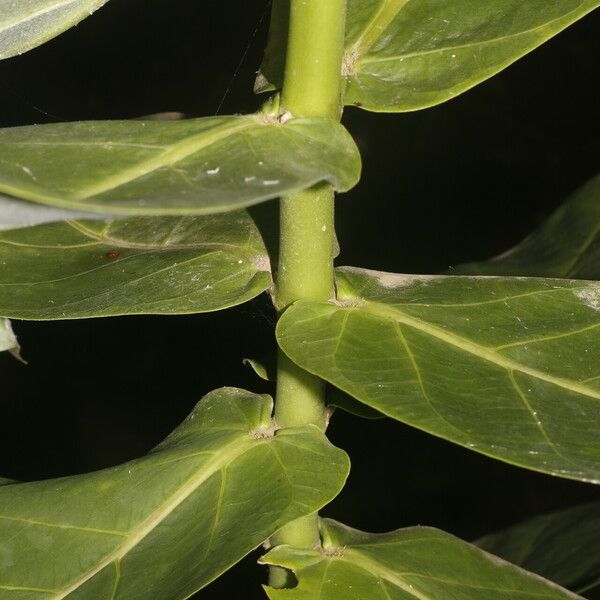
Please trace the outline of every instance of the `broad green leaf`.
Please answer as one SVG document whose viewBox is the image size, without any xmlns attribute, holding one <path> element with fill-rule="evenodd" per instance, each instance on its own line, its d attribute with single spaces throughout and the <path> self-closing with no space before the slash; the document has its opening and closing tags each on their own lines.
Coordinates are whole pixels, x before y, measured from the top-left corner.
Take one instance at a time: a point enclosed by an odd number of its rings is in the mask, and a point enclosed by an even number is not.
<svg viewBox="0 0 600 600">
<path fill-rule="evenodd" d="M 346 43 L 343 73 L 346 83 L 344 102 L 379 112 L 401 112 L 422 109 L 447 101 L 499 72 L 600 5 L 598 0 L 454 0 L 349 0 Z M 264 62 L 256 84 L 257 92 L 280 87 L 287 41 L 286 27 L 290 0 L 280 0 L 281 4 L 273 15 L 270 38 Z"/>
<path fill-rule="evenodd" d="M 0 477 L 0 486 L 2 486 L 10 484 L 15 483 L 14 480 L 9 479 Z"/>
<path fill-rule="evenodd" d="M 270 287 L 269 259 L 258 230 L 246 211 L 200 217 L 139 217 L 105 223 L 94 221 L 70 221 L 0 232 L 0 315 L 13 318 L 37 320 L 82 318 L 134 314 L 177 314 L 207 312 L 226 308 L 248 301 Z"/>
<path fill-rule="evenodd" d="M 481 548 L 506 560 L 554 581 L 579 593 L 583 593 L 600 585 L 600 502 L 594 502 L 536 517 L 521 523 L 507 530 L 487 536 L 476 542 Z"/>
<path fill-rule="evenodd" d="M 271 398 L 227 387 L 209 394 L 175 432 L 145 457 L 120 466 L 80 476 L 0 487 L 0 597 L 12 600 L 103 600 L 182 600 L 210 582 L 287 522 L 317 510 L 333 498 L 342 487 L 349 468 L 346 454 L 332 446 L 318 429 L 312 426 L 273 431 Z"/>
<path fill-rule="evenodd" d="M 9 320 L 5 318 L 0 318 L 0 352 L 8 351 L 16 357 L 20 358 L 20 347 Z"/>
<path fill-rule="evenodd" d="M 337 271 L 338 302 L 299 302 L 286 311 L 278 325 L 278 344 L 295 363 L 320 376 L 371 407 L 391 417 L 495 458 L 539 471 L 595 483 L 600 483 L 600 312 L 600 283 L 563 280 L 482 278 L 396 275 L 343 267 Z"/>
<path fill-rule="evenodd" d="M 83 20 L 107 2 L 107 0 L 0 0 L 0 59 L 7 58 L 27 51 L 40 45 L 58 35 Z"/>
<path fill-rule="evenodd" d="M 558 209 L 543 226 L 513 249 L 492 260 L 459 266 L 451 272 L 458 274 L 531 276 L 582 279 L 600 279 L 600 176 L 596 176 L 579 190 L 562 206 Z"/>
<path fill-rule="evenodd" d="M 286 568 L 293 571 L 299 580 L 298 586 L 291 590 L 266 589 L 270 600 L 451 600 L 542 600 L 580 598 L 552 583 L 492 556 L 453 536 L 435 529 L 424 527 L 414 527 L 383 534 L 371 534 L 351 529 L 335 521 L 323 520 L 322 525 L 323 547 L 315 550 L 302 550 L 287 546 L 276 547 L 263 558 L 261 562 Z"/>
<path fill-rule="evenodd" d="M 283 124 L 265 115 L 251 115 L 171 121 L 100 121 L 19 127 L 0 130 L 0 192 L 22 199 L 75 210 L 134 215 L 199 214 L 222 212 L 255 204 L 309 187 L 319 182 L 328 181 L 339 191 L 346 191 L 356 183 L 360 174 L 360 156 L 352 139 L 342 126 L 329 119 L 295 119 Z"/>
</svg>

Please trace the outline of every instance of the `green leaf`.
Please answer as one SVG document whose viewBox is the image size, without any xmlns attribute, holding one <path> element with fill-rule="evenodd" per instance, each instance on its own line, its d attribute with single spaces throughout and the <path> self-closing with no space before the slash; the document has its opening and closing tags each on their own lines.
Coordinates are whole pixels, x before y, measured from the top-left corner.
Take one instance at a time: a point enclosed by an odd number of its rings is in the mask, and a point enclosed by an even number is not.
<svg viewBox="0 0 600 600">
<path fill-rule="evenodd" d="M 147 456 L 123 465 L 90 474 L 34 483 L 16 484 L 0 488 L 0 594 L 3 598 L 53 600 L 63 599 L 159 600 L 182 600 L 210 582 L 286 523 L 321 508 L 340 491 L 349 469 L 346 453 L 333 447 L 315 426 L 280 430 L 274 436 L 271 398 L 227 387 L 208 395 L 177 430 Z"/>
<path fill-rule="evenodd" d="M 283 125 L 264 114 L 171 121 L 104 121 L 28 126 L 0 130 L 0 192 L 23 199 L 68 209 L 133 215 L 200 214 L 223 212 L 255 204 L 300 190 L 326 180 L 340 191 L 346 191 L 356 183 L 360 175 L 360 156 L 352 138 L 342 126 L 329 119 L 294 119 Z"/>
<path fill-rule="evenodd" d="M 545 224 L 513 249 L 492 260 L 459 266 L 451 271 L 457 274 L 533 276 L 579 279 L 600 279 L 600 176 L 596 176 L 575 193 L 570 199 L 553 214 Z"/>
<path fill-rule="evenodd" d="M 414 527 L 383 534 L 371 534 L 351 529 L 332 520 L 323 520 L 322 525 L 323 548 L 313 550 L 303 550 L 285 546 L 276 547 L 263 558 L 261 562 L 290 569 L 295 573 L 299 581 L 298 586 L 291 590 L 266 589 L 270 600 L 346 600 L 352 599 L 379 600 L 498 600 L 565 599 L 579 597 L 550 582 L 485 553 L 474 546 L 439 530 L 423 527 Z"/>
<path fill-rule="evenodd" d="M 485 278 L 395 275 L 344 267 L 337 272 L 338 302 L 298 302 L 285 312 L 276 330 L 281 348 L 297 364 L 386 415 L 489 456 L 538 471 L 596 483 L 600 483 L 600 335 L 600 283 L 563 280 Z"/>
<path fill-rule="evenodd" d="M 270 287 L 269 258 L 257 228 L 245 211 L 201 217 L 140 217 L 105 223 L 94 221 L 70 221 L 0 232 L 0 315 L 13 318 L 37 320 L 82 318 L 134 314 L 183 314 L 219 310 L 248 301 Z"/>
<path fill-rule="evenodd" d="M 5 318 L 0 318 L 0 352 L 8 351 L 16 357 L 20 359 L 20 347 L 9 320 Z"/>
<path fill-rule="evenodd" d="M 0 59 L 7 58 L 25 52 L 42 44 L 80 22 L 106 3 L 106 0 L 0 0 Z"/>
<path fill-rule="evenodd" d="M 600 5 L 600 0 L 496 0 L 451 0 L 349 0 L 346 45 L 343 73 L 346 82 L 345 103 L 380 112 L 400 112 L 417 110 L 440 104 L 462 93 L 499 72 Z M 264 62 L 256 84 L 256 91 L 261 92 L 281 86 L 287 40 L 286 25 L 289 15 L 289 0 L 283 0 L 279 11 L 273 15 L 270 38 Z"/>
<path fill-rule="evenodd" d="M 536 517 L 521 523 L 507 530 L 480 539 L 476 544 L 487 551 L 580 593 L 584 593 L 600 585 L 600 502 L 594 502 Z"/>
<path fill-rule="evenodd" d="M 0 486 L 8 485 L 14 483 L 15 483 L 15 481 L 10 479 L 4 478 L 0 478 Z"/>
</svg>

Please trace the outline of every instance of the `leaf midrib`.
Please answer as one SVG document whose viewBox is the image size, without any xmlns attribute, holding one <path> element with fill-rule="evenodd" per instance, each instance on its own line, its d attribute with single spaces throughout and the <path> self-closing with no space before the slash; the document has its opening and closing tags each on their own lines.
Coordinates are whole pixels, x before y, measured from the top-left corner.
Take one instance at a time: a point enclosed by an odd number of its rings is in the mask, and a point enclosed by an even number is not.
<svg viewBox="0 0 600 600">
<path fill-rule="evenodd" d="M 600 401 L 600 392 L 590 388 L 585 385 L 563 378 L 554 376 L 534 368 L 522 364 L 504 356 L 492 349 L 479 344 L 456 334 L 448 332 L 437 326 L 402 312 L 397 306 L 392 307 L 378 302 L 356 298 L 353 302 L 355 306 L 342 306 L 342 310 L 362 312 L 404 324 L 481 359 L 510 371 L 516 371 L 576 393 L 595 399 Z"/>
<path fill-rule="evenodd" d="M 176 492 L 133 529 L 122 544 L 106 556 L 96 565 L 67 586 L 57 592 L 48 600 L 61 600 L 73 592 L 113 562 L 121 560 L 146 537 L 183 502 L 188 498 L 204 483 L 211 477 L 248 451 L 264 442 L 263 440 L 247 439 L 240 437 L 217 453 L 212 461 L 207 465 L 203 465 L 202 469 L 189 478 Z"/>
</svg>

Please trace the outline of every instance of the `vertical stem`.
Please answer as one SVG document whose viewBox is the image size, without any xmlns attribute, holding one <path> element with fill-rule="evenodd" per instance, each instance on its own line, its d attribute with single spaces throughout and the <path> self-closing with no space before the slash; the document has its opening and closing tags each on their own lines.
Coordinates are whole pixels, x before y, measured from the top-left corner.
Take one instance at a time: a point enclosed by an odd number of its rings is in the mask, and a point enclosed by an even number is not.
<svg viewBox="0 0 600 600">
<path fill-rule="evenodd" d="M 294 117 L 323 117 L 339 120 L 341 116 L 341 75 L 346 15 L 346 0 L 290 0 L 289 32 L 284 83 L 281 98 L 281 112 L 289 112 Z M 335 238 L 334 229 L 334 193 L 332 187 L 324 184 L 281 199 L 280 208 L 280 252 L 275 294 L 278 309 L 283 310 L 296 300 L 329 300 L 334 294 L 333 259 Z M 275 418 L 280 427 L 290 427 L 314 424 L 324 430 L 326 425 L 326 411 L 323 381 L 301 369 L 280 352 L 278 366 Z M 289 523 L 273 537 L 272 543 L 292 545 L 298 547 L 314 547 L 319 543 L 318 518 L 316 514 Z M 289 576 L 284 570 L 275 568 L 270 573 L 270 586 L 280 588 L 290 585 Z"/>
</svg>

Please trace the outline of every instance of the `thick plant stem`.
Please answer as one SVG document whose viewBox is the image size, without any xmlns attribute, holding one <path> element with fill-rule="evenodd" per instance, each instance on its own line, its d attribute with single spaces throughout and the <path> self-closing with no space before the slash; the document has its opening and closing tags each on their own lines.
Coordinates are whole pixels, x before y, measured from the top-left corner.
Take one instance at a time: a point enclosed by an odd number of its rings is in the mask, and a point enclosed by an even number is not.
<svg viewBox="0 0 600 600">
<path fill-rule="evenodd" d="M 289 32 L 284 84 L 281 96 L 281 112 L 289 113 L 293 117 L 323 117 L 339 120 L 341 115 L 341 74 L 346 14 L 346 0 L 290 0 Z M 323 184 L 280 200 L 280 249 L 275 294 L 276 307 L 281 311 L 297 300 L 330 300 L 334 294 L 333 264 L 335 236 L 334 229 L 334 193 L 331 186 Z M 278 366 L 275 420 L 280 427 L 292 427 L 313 424 L 324 430 L 326 426 L 325 386 L 323 381 L 301 369 L 280 352 Z M 318 516 L 314 514 L 289 523 L 270 540 L 274 545 L 287 544 L 297 547 L 313 548 L 319 544 Z M 285 570 L 274 568 L 270 574 L 270 586 L 278 588 L 288 587 L 291 583 L 289 575 Z"/>
</svg>

